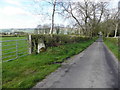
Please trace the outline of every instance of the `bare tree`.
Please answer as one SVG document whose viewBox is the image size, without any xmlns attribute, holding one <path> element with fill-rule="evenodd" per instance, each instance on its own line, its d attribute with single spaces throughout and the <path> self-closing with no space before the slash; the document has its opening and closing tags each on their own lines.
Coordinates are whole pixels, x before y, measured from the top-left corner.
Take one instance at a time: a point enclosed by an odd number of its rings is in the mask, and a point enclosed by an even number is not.
<svg viewBox="0 0 120 90">
<path fill-rule="evenodd" d="M 84 0 L 84 2 L 69 2 L 71 1 L 65 2 L 61 2 L 60 4 L 62 8 L 63 6 L 63 10 L 62 14 L 63 12 L 68 14 L 65 15 L 67 15 L 66 18 L 72 18 L 76 21 L 76 25 L 79 25 L 81 28 L 85 36 L 86 35 L 91 35 L 91 37 L 94 32 L 96 28 L 101 21 L 103 15 L 106 9 L 107 3 L 105 2 L 100 2 L 94 3 L 96 2 L 91 2 L 88 0 Z"/>
<path fill-rule="evenodd" d="M 114 8 L 106 10 L 106 12 L 104 14 L 104 25 L 105 29 L 104 27 L 104 33 L 108 34 L 107 35 L 108 38 L 110 34 L 114 32 L 114 37 L 118 36 L 117 35 L 118 29 L 118 12 L 116 8 L 112 9 Z"/>
<path fill-rule="evenodd" d="M 54 17 L 55 17 L 55 11 L 56 11 L 57 0 L 34 0 L 35 4 L 38 4 L 38 6 L 39 8 L 43 8 L 39 10 L 38 8 L 38 10 L 37 13 L 38 15 L 42 15 L 45 16 L 47 18 L 47 17 L 50 17 L 51 20 L 51 28 L 50 28 L 50 31 L 49 34 L 53 34 L 53 30 L 54 30 Z M 49 13 L 48 11 L 46 11 L 46 9 L 44 9 L 44 5 L 42 5 L 42 3 L 46 3 L 49 4 L 50 6 L 52 6 L 52 10 L 51 9 L 52 13 Z M 44 19 L 46 19 L 44 18 Z M 46 7 L 45 7 L 46 8 Z"/>
<path fill-rule="evenodd" d="M 50 32 L 49 34 L 53 34 L 54 24 L 54 18 L 56 6 L 56 0 L 54 0 L 53 4 L 53 8 L 52 17 L 51 27 Z"/>
<path fill-rule="evenodd" d="M 98 34 L 99 30 L 98 31 L 99 25 L 100 24 L 102 19 L 103 19 L 103 16 L 106 10 L 108 3 L 109 2 L 100 2 L 94 3 L 96 2 L 90 2 L 91 4 L 91 11 L 92 11 L 89 16 L 89 20 L 90 20 L 89 26 L 91 27 L 90 30 L 91 28 L 90 32 L 91 30 L 91 35 L 94 34 Z"/>
<path fill-rule="evenodd" d="M 62 14 L 66 14 L 64 16 L 67 18 L 71 18 L 75 20 L 76 24 L 75 22 L 74 26 L 78 25 L 83 29 L 81 30 L 85 31 L 85 28 L 83 26 L 82 20 L 79 19 L 82 19 L 81 16 L 78 15 L 77 12 L 78 14 L 77 9 L 79 9 L 75 6 L 79 3 L 77 3 L 69 1 L 66 2 L 61 2 L 60 4 L 63 9 Z"/>
<path fill-rule="evenodd" d="M 119 18 L 118 20 L 119 14 L 118 16 L 119 12 L 117 12 L 119 11 L 115 12 L 113 17 L 114 19 L 115 31 L 114 37 L 118 36 L 117 35 L 118 30 Z"/>
</svg>

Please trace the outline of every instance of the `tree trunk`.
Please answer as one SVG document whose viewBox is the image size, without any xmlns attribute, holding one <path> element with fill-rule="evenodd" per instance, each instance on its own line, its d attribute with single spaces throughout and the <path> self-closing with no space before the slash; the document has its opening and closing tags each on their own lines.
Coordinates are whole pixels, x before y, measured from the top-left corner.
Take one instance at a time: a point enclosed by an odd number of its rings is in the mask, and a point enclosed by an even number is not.
<svg viewBox="0 0 120 90">
<path fill-rule="evenodd" d="M 118 36 L 117 35 L 118 27 L 118 22 L 116 25 L 115 33 L 114 37 Z"/>
<path fill-rule="evenodd" d="M 109 37 L 110 33 L 107 33 L 107 37 Z"/>
<path fill-rule="evenodd" d="M 54 0 L 53 7 L 52 20 L 52 22 L 50 32 L 49 34 L 53 34 L 54 26 L 54 18 L 55 12 L 56 0 Z"/>
</svg>

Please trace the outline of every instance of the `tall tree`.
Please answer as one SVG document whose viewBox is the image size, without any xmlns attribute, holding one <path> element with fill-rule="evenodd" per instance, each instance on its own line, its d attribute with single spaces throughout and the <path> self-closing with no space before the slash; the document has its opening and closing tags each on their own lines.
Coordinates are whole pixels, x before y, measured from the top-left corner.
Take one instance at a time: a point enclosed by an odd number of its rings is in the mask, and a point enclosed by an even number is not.
<svg viewBox="0 0 120 90">
<path fill-rule="evenodd" d="M 39 7 L 39 9 L 38 10 L 34 10 L 37 11 L 37 13 L 38 15 L 41 15 L 45 17 L 44 19 L 47 18 L 48 20 L 51 20 L 51 28 L 50 28 L 50 31 L 49 34 L 53 34 L 53 30 L 54 30 L 54 17 L 55 17 L 56 5 L 57 5 L 57 0 L 34 0 L 35 4 L 37 4 L 38 6 L 37 8 Z M 44 5 L 45 3 L 46 5 L 49 4 L 50 9 L 52 7 L 52 10 L 50 10 L 51 12 L 47 11 L 48 9 L 46 10 L 46 6 Z M 39 9 L 41 9 L 39 10 Z M 50 6 L 51 6 L 51 7 Z M 51 13 L 52 12 L 52 13 Z M 49 17 L 49 18 L 48 18 Z"/>
<path fill-rule="evenodd" d="M 54 18 L 56 7 L 56 0 L 54 0 L 53 3 L 53 8 L 52 12 L 53 10 L 52 15 L 52 19 L 50 32 L 49 34 L 53 34 L 54 26 Z"/>
<path fill-rule="evenodd" d="M 107 3 L 105 2 L 100 2 L 94 3 L 96 2 L 91 2 L 88 0 L 84 0 L 84 2 L 69 2 L 71 1 L 65 2 L 61 2 L 60 4 L 63 9 L 63 10 L 62 14 L 63 12 L 67 15 L 63 15 L 68 18 L 72 18 L 76 21 L 76 25 L 79 25 L 81 28 L 85 36 L 86 35 L 92 36 L 94 33 L 96 29 L 101 21 L 103 15 L 106 9 Z"/>
</svg>

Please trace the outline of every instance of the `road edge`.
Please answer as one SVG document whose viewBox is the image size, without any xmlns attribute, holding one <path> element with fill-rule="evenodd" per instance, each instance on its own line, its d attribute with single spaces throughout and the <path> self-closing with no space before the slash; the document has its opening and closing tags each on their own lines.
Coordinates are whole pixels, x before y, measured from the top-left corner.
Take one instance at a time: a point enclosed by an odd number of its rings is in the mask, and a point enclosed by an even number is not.
<svg viewBox="0 0 120 90">
<path fill-rule="evenodd" d="M 60 79 L 60 77 L 64 76 L 66 72 L 68 72 L 70 68 L 73 64 L 76 64 L 74 63 L 78 60 L 80 60 L 80 59 L 84 54 L 89 47 L 90 47 L 95 43 L 97 42 L 95 40 L 94 42 L 81 52 L 80 53 L 73 56 L 67 59 L 62 63 L 60 67 L 53 72 L 47 76 L 46 77 L 46 78 L 36 84 L 36 85 L 31 88 L 31 90 L 37 88 L 48 88 L 52 86 L 52 84 Z"/>
<path fill-rule="evenodd" d="M 117 67 L 118 70 L 120 63 L 119 61 L 114 54 L 107 46 L 103 41 L 104 48 L 105 47 L 106 48 L 108 52 L 111 56 L 112 57 L 114 62 Z"/>
<path fill-rule="evenodd" d="M 108 51 L 108 54 L 110 54 L 112 58 L 112 60 L 110 61 L 112 64 L 113 69 L 114 68 L 116 75 L 117 73 L 118 82 L 118 86 L 120 89 L 120 62 L 119 61 L 114 54 L 107 46 L 103 41 L 104 48 Z"/>
</svg>

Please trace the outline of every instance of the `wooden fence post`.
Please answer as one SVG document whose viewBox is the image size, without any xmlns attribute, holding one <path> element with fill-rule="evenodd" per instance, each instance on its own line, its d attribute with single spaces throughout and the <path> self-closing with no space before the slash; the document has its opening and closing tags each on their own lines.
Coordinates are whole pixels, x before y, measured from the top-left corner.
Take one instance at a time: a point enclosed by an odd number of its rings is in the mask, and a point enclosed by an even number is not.
<svg viewBox="0 0 120 90">
<path fill-rule="evenodd" d="M 30 33 L 28 38 L 29 46 L 29 54 L 32 54 L 32 44 L 31 40 L 31 36 Z"/>
</svg>

